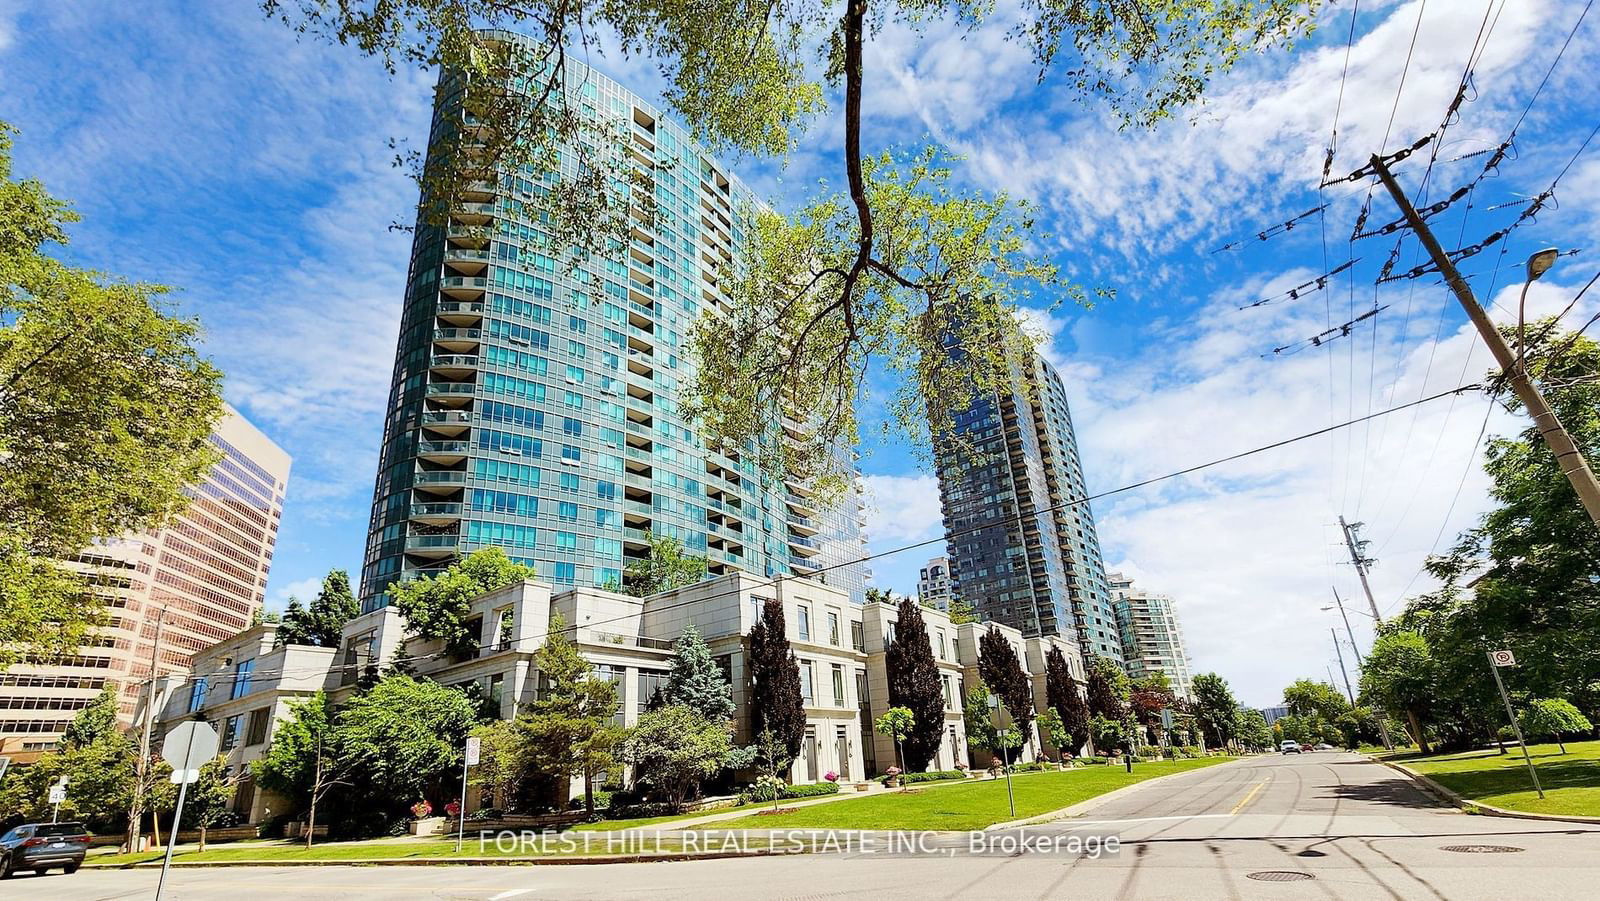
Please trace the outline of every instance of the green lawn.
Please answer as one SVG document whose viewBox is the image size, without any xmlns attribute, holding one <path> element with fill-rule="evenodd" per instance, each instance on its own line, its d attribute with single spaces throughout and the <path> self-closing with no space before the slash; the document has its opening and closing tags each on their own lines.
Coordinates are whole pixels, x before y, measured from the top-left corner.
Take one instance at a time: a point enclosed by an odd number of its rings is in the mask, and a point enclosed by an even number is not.
<svg viewBox="0 0 1600 901">
<path fill-rule="evenodd" d="M 643 818 L 607 820 L 591 823 L 583 823 L 573 827 L 575 831 L 613 831 L 644 827 L 747 809 L 757 805 L 737 805 L 703 810 L 686 813 Z"/>
<path fill-rule="evenodd" d="M 1464 797 L 1507 809 L 1538 813 L 1600 816 L 1600 741 L 1567 742 L 1565 756 L 1556 744 L 1536 744 L 1528 747 L 1547 797 L 1541 801 L 1533 788 L 1520 749 L 1508 746 L 1505 756 L 1491 750 L 1426 757 L 1398 755 L 1394 758 Z"/>
<path fill-rule="evenodd" d="M 976 781 L 967 784 L 935 787 L 913 786 L 910 792 L 890 792 L 862 798 L 750 816 L 709 824 L 704 829 L 766 829 L 973 830 L 997 823 L 1047 813 L 1143 780 L 1221 763 L 1233 758 L 1214 757 L 1197 759 L 1136 763 L 1132 775 L 1119 766 L 1092 766 L 1067 771 L 1017 775 L 1014 779 L 1016 816 L 1009 811 L 1005 779 Z"/>
<path fill-rule="evenodd" d="M 486 857 L 523 859 L 557 856 L 611 855 L 639 853 L 671 853 L 683 848 L 682 838 L 669 833 L 637 841 L 592 834 L 552 833 L 546 839 L 548 846 L 527 845 L 499 847 L 492 838 L 482 843 L 470 836 L 457 854 L 454 840 L 391 841 L 387 840 L 328 842 L 314 845 L 308 852 L 300 841 L 244 842 L 210 846 L 204 853 L 180 849 L 174 852 L 173 862 L 210 863 L 237 861 L 296 861 L 359 862 L 386 859 L 443 860 Z M 85 863 L 85 867 L 115 867 L 160 860 L 164 852 L 155 851 L 136 854 L 117 854 L 92 857 Z M 755 847 L 765 842 L 752 842 Z"/>
</svg>

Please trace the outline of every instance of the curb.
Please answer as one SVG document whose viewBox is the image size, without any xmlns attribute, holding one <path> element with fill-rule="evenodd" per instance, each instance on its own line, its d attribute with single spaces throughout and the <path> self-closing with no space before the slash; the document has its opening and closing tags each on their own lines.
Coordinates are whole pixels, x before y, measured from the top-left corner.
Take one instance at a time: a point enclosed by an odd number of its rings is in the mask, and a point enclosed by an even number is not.
<svg viewBox="0 0 1600 901">
<path fill-rule="evenodd" d="M 209 868 L 266 867 L 461 866 L 550 866 L 683 861 L 775 856 L 790 853 L 810 853 L 806 852 L 786 852 L 760 849 L 747 851 L 726 851 L 699 853 L 688 853 L 527 857 L 429 858 L 375 858 L 356 860 L 248 860 L 197 862 L 173 861 L 172 868 L 205 869 Z M 84 864 L 82 869 L 116 870 L 159 869 L 163 863 L 157 860 L 131 864 L 109 865 Z"/>
<path fill-rule="evenodd" d="M 1027 818 L 987 826 L 983 831 L 1007 829 L 1040 824 L 1062 819 L 1079 817 L 1120 796 L 1200 771 L 1220 768 L 1244 762 L 1252 757 L 1240 757 L 1226 762 L 1147 779 L 1082 801 L 1064 808 Z"/>
<path fill-rule="evenodd" d="M 1401 764 L 1368 756 L 1368 760 L 1385 766 L 1409 777 L 1427 792 L 1448 804 L 1454 806 L 1467 813 L 1507 818 L 1600 825 L 1600 816 L 1549 814 L 1512 810 L 1469 799 L 1445 787 L 1426 775 Z"/>
</svg>

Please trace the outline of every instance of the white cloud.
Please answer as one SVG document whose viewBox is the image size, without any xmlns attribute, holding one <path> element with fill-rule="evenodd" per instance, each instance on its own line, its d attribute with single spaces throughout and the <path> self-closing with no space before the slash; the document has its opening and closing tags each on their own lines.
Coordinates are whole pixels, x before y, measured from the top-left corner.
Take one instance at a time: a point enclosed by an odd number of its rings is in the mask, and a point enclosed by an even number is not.
<svg viewBox="0 0 1600 901">
<path fill-rule="evenodd" d="M 868 475 L 864 477 L 867 511 L 867 532 L 874 543 L 923 541 L 942 535 L 943 527 L 938 482 L 933 475 Z M 929 556 L 941 552 L 930 547 Z"/>
<path fill-rule="evenodd" d="M 304 604 L 309 603 L 311 599 L 315 598 L 321 588 L 321 578 L 309 577 L 279 587 L 269 596 L 266 606 L 268 610 L 280 612 L 286 608 L 288 602 L 291 597 L 299 599 Z"/>
</svg>

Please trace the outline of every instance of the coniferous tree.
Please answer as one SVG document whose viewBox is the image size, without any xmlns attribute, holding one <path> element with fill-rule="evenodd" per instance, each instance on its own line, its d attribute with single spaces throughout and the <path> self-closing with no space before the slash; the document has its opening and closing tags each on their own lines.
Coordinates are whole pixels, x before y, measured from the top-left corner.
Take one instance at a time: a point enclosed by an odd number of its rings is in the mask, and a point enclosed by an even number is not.
<svg viewBox="0 0 1600 901">
<path fill-rule="evenodd" d="M 1091 715 L 1117 721 L 1124 720 L 1126 713 L 1124 697 L 1126 689 L 1126 676 L 1113 660 L 1103 657 L 1097 657 L 1088 665 L 1087 704 Z"/>
<path fill-rule="evenodd" d="M 979 676 L 1001 700 L 1021 735 L 1027 736 L 1035 716 L 1030 679 L 1023 669 L 1012 645 L 998 629 L 992 625 L 979 639 Z"/>
<path fill-rule="evenodd" d="M 734 708 L 730 685 L 722 670 L 711 656 L 709 649 L 694 626 L 686 626 L 676 641 L 671 669 L 662 698 L 666 704 L 686 706 L 713 723 L 726 723 L 733 718 Z"/>
<path fill-rule="evenodd" d="M 527 737 L 532 767 L 547 774 L 583 780 L 586 812 L 594 814 L 594 777 L 610 771 L 617 762 L 616 753 L 626 736 L 626 730 L 612 723 L 619 702 L 615 683 L 595 676 L 594 666 L 582 657 L 575 643 L 567 636 L 565 624 L 559 614 L 552 614 L 546 639 L 536 653 L 536 663 L 544 684 L 538 697 L 517 721 Z"/>
<path fill-rule="evenodd" d="M 1089 711 L 1077 685 L 1070 675 L 1070 670 L 1060 647 L 1052 647 L 1046 657 L 1046 684 L 1047 704 L 1059 716 L 1071 746 L 1060 750 L 1076 754 L 1089 739 Z"/>
<path fill-rule="evenodd" d="M 769 728 L 792 760 L 799 756 L 806 720 L 797 664 L 787 639 L 784 613 L 781 602 L 774 598 L 766 601 L 761 618 L 751 629 L 749 667 L 752 680 L 752 734 L 758 735 Z"/>
<path fill-rule="evenodd" d="M 903 739 L 903 764 L 907 772 L 923 772 L 939 750 L 944 731 L 944 702 L 939 673 L 919 604 L 909 596 L 899 601 L 895 635 L 885 651 L 890 707 L 904 707 L 911 712 L 914 722 Z"/>
</svg>

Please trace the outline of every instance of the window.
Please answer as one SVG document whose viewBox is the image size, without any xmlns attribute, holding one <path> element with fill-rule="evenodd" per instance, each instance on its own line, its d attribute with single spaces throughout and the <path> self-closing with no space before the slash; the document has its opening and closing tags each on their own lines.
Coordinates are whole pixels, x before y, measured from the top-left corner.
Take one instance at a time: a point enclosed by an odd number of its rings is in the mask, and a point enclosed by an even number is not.
<svg viewBox="0 0 1600 901">
<path fill-rule="evenodd" d="M 953 677 L 947 674 L 942 676 L 941 682 L 944 705 L 946 710 L 954 710 L 954 705 L 953 700 L 954 694 Z"/>
<path fill-rule="evenodd" d="M 577 503 L 567 502 L 559 502 L 558 507 L 558 516 L 561 521 L 566 522 L 577 522 L 579 512 Z"/>
<path fill-rule="evenodd" d="M 227 752 L 233 749 L 238 743 L 242 715 L 236 715 L 227 718 L 221 731 L 220 752 Z"/>
<path fill-rule="evenodd" d="M 858 651 L 864 651 L 864 635 L 862 623 L 859 621 L 850 621 L 852 647 Z"/>
<path fill-rule="evenodd" d="M 575 492 L 579 490 L 580 486 L 580 477 L 574 473 L 561 473 L 559 477 L 559 488 L 564 491 Z"/>
<path fill-rule="evenodd" d="M 839 613 L 831 610 L 827 612 L 827 618 L 830 644 L 839 647 L 841 640 Z"/>
<path fill-rule="evenodd" d="M 844 667 L 840 664 L 833 664 L 831 668 L 834 706 L 841 707 L 846 706 Z"/>
<path fill-rule="evenodd" d="M 559 584 L 564 584 L 568 585 L 575 584 L 576 575 L 575 570 L 575 564 L 571 563 L 556 563 L 554 567 L 554 580 Z"/>
<path fill-rule="evenodd" d="M 186 712 L 193 713 L 201 709 L 204 705 L 208 688 L 206 677 L 200 677 L 192 684 L 190 697 Z"/>
<path fill-rule="evenodd" d="M 808 607 L 804 605 L 797 605 L 797 631 L 799 640 L 809 641 L 811 637 L 810 622 L 810 612 Z"/>
<path fill-rule="evenodd" d="M 259 745 L 265 742 L 269 725 L 271 721 L 271 708 L 261 708 L 250 712 L 246 733 L 245 744 L 249 746 Z"/>
<path fill-rule="evenodd" d="M 608 481 L 596 481 L 596 488 L 597 497 L 604 499 L 616 499 L 616 483 Z"/>
<path fill-rule="evenodd" d="M 251 681 L 255 660 L 240 661 L 235 667 L 233 684 L 230 693 L 230 699 L 235 699 L 246 696 L 252 690 Z"/>
<path fill-rule="evenodd" d="M 946 646 L 946 640 L 945 633 L 941 630 L 936 631 L 938 659 L 943 660 L 947 659 Z"/>
<path fill-rule="evenodd" d="M 814 704 L 814 664 L 810 661 L 801 661 L 799 665 L 799 671 L 801 679 L 801 690 L 803 702 L 808 706 Z"/>
</svg>

